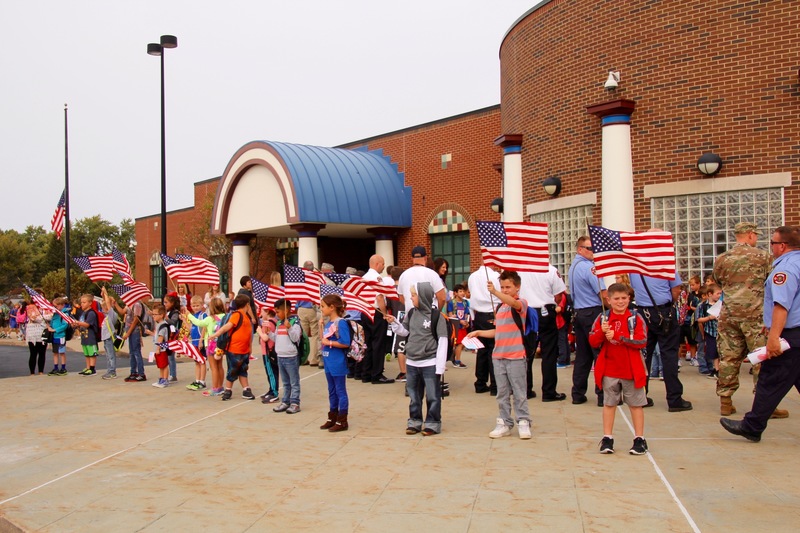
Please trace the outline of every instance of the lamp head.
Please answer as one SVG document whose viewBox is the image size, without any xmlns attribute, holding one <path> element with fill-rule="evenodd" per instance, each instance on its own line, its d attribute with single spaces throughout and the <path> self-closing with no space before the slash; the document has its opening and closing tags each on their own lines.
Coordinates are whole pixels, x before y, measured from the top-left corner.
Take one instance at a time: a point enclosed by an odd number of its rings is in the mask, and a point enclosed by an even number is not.
<svg viewBox="0 0 800 533">
<path fill-rule="evenodd" d="M 605 89 L 610 90 L 614 90 L 618 87 L 620 79 L 620 75 L 619 71 L 609 71 L 608 78 L 604 85 Z"/>
</svg>

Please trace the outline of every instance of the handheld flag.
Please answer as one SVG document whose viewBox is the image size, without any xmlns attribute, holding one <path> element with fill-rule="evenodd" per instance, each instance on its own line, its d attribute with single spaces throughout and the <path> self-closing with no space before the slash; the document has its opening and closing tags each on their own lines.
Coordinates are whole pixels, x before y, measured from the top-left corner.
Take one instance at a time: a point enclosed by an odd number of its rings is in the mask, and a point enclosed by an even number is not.
<svg viewBox="0 0 800 533">
<path fill-rule="evenodd" d="M 604 227 L 589 225 L 589 235 L 593 246 L 595 272 L 598 277 L 628 273 L 636 273 L 662 279 L 671 280 L 675 279 L 675 252 L 672 236 L 669 232 L 661 231 L 638 233 L 621 232 L 608 229 Z"/>
<path fill-rule="evenodd" d="M 95 282 L 102 281 L 110 281 L 113 277 L 114 266 L 112 254 L 104 256 L 84 256 L 72 258 L 73 260 L 90 279 Z"/>
<path fill-rule="evenodd" d="M 218 268 L 210 261 L 206 259 L 194 256 L 182 254 L 177 254 L 174 258 L 161 253 L 161 259 L 169 277 L 179 283 L 202 283 L 215 285 L 219 284 L 220 277 Z"/>
<path fill-rule="evenodd" d="M 530 222 L 509 222 L 477 221 L 482 258 L 485 266 L 498 266 L 504 269 L 525 272 L 547 272 L 549 267 L 548 230 L 546 223 Z"/>
<path fill-rule="evenodd" d="M 274 305 L 277 300 L 284 298 L 285 294 L 283 287 L 268 285 L 255 279 L 251 278 L 254 300 L 260 313 L 261 308 L 274 309 Z"/>
<path fill-rule="evenodd" d="M 320 304 L 320 297 L 319 286 L 325 284 L 322 274 L 290 265 L 284 265 L 284 279 L 285 297 L 294 300 L 304 300 L 311 301 L 316 304 Z"/>
<path fill-rule="evenodd" d="M 75 320 L 70 316 L 58 309 L 39 293 L 27 285 L 23 285 L 23 286 L 29 294 L 33 302 L 41 309 L 52 313 L 59 314 L 68 324 L 73 325 L 75 324 Z"/>
</svg>

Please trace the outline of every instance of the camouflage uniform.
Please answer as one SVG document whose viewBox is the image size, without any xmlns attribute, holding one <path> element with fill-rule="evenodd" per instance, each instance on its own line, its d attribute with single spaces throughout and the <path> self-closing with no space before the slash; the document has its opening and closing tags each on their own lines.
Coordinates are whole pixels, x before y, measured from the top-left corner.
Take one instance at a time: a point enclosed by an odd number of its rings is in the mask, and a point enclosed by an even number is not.
<svg viewBox="0 0 800 533">
<path fill-rule="evenodd" d="M 731 397 L 739 387 L 739 376 L 741 363 L 749 352 L 766 344 L 762 325 L 764 285 L 771 269 L 771 257 L 766 251 L 741 243 L 735 245 L 732 249 L 718 256 L 714 265 L 713 276 L 723 290 L 723 307 L 718 320 L 718 349 L 720 357 L 720 365 L 716 392 L 719 397 Z M 757 366 L 753 373 L 754 386 L 758 376 Z"/>
</svg>

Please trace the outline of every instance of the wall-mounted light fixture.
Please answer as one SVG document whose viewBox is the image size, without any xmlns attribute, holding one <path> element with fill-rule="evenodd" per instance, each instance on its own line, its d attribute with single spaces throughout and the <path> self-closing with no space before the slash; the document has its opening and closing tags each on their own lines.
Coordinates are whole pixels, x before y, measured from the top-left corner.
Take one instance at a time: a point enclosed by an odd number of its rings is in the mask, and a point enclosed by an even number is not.
<svg viewBox="0 0 800 533">
<path fill-rule="evenodd" d="M 618 87 L 620 80 L 620 71 L 609 71 L 608 77 L 604 85 L 605 89 L 610 90 L 608 91 L 614 90 Z"/>
<path fill-rule="evenodd" d="M 720 156 L 709 152 L 710 153 L 705 153 L 697 160 L 697 169 L 705 176 L 713 176 L 721 170 L 722 166 L 722 160 Z"/>
<path fill-rule="evenodd" d="M 491 205 L 491 209 L 496 213 L 502 214 L 503 212 L 503 207 L 504 203 L 502 197 L 499 197 L 492 200 Z"/>
<path fill-rule="evenodd" d="M 560 178 L 556 177 L 549 177 L 542 182 L 543 189 L 548 195 L 554 197 L 559 195 L 561 191 L 562 185 Z"/>
</svg>

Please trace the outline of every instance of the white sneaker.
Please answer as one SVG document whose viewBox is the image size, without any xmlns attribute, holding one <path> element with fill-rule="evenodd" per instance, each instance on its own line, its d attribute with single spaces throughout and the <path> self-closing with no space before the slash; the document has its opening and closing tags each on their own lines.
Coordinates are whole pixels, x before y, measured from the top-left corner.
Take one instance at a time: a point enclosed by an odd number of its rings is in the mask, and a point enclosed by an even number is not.
<svg viewBox="0 0 800 533">
<path fill-rule="evenodd" d="M 519 438 L 524 440 L 531 439 L 532 435 L 531 430 L 530 421 L 526 420 L 518 420 L 518 426 Z"/>
<path fill-rule="evenodd" d="M 498 418 L 496 421 L 496 426 L 494 430 L 489 433 L 490 438 L 500 438 L 508 435 L 511 433 L 511 429 L 507 426 L 502 418 Z"/>
</svg>

